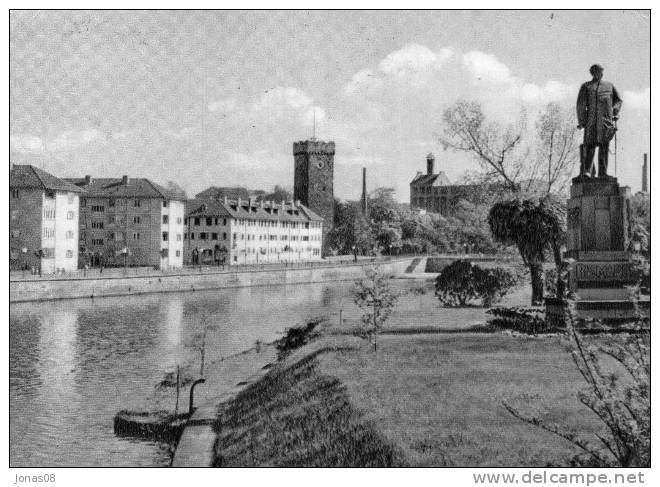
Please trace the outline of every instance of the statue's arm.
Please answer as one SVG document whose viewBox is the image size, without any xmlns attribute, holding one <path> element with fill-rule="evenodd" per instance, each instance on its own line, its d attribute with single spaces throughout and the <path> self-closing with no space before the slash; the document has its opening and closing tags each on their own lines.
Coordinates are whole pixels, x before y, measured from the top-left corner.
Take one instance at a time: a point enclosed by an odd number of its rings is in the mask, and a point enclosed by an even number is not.
<svg viewBox="0 0 660 487">
<path fill-rule="evenodd" d="M 622 100 L 618 93 L 618 92 L 614 86 L 612 87 L 613 105 L 613 116 L 617 118 L 618 118 L 618 114 L 622 105 Z"/>
<path fill-rule="evenodd" d="M 588 99 L 586 87 L 583 83 L 579 91 L 577 100 L 576 104 L 576 108 L 578 124 L 578 128 L 586 126 L 587 118 L 587 99 Z"/>
</svg>

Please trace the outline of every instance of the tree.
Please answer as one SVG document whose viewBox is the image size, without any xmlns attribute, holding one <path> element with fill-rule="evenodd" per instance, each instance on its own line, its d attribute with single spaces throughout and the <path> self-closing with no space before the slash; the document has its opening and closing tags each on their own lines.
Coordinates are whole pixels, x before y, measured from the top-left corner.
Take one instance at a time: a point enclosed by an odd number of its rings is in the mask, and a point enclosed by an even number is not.
<svg viewBox="0 0 660 487">
<path fill-rule="evenodd" d="M 264 195 L 262 199 L 266 201 L 292 201 L 293 197 L 292 193 L 287 189 L 279 185 L 275 185 L 273 192 L 268 194 Z"/>
<path fill-rule="evenodd" d="M 183 200 L 187 199 L 187 196 L 185 190 L 179 185 L 176 182 L 172 181 L 168 181 L 166 188 L 166 189 L 174 194 L 178 197 L 185 199 Z"/>
<path fill-rule="evenodd" d="M 444 129 L 440 141 L 445 148 L 450 148 L 456 151 L 472 154 L 486 171 L 486 175 L 492 179 L 499 179 L 510 189 L 516 191 L 522 174 L 524 157 L 519 152 L 526 124 L 525 117 L 523 113 L 516 125 L 503 126 L 496 122 L 487 122 L 481 106 L 478 102 L 471 102 L 460 100 L 445 110 L 443 115 Z"/>
<path fill-rule="evenodd" d="M 334 225 L 332 229 L 329 233 L 329 241 L 330 247 L 343 254 L 354 253 L 359 253 L 364 254 L 371 250 L 374 246 L 374 238 L 369 224 L 362 213 L 357 203 L 343 202 L 336 201 L 335 212 Z"/>
<path fill-rule="evenodd" d="M 637 193 L 631 199 L 631 227 L 632 231 L 631 240 L 632 245 L 639 244 L 639 251 L 646 259 L 650 259 L 650 246 L 651 230 L 650 207 L 650 195 L 647 193 Z"/>
<path fill-rule="evenodd" d="M 369 268 L 365 268 L 365 278 L 355 282 L 354 301 L 365 312 L 362 316 L 362 321 L 366 328 L 369 336 L 373 339 L 374 349 L 377 353 L 377 335 L 382 326 L 389 317 L 397 301 L 398 297 L 396 293 L 391 287 L 389 281 L 389 277 L 384 275 L 378 267 L 373 267 Z"/>
<path fill-rule="evenodd" d="M 562 108 L 558 103 L 549 103 L 537 121 L 536 128 L 537 133 L 536 142 L 536 162 L 530 175 L 530 180 L 537 178 L 543 180 L 545 184 L 544 191 L 547 195 L 552 192 L 563 192 L 568 182 L 572 170 L 579 162 L 579 144 L 574 109 Z"/>
<path fill-rule="evenodd" d="M 499 242 L 516 245 L 523 261 L 530 273 L 532 289 L 532 305 L 543 305 L 543 266 L 547 250 L 551 250 L 557 269 L 558 279 L 557 286 L 561 287 L 562 264 L 561 245 L 565 236 L 565 211 L 560 202 L 549 197 L 537 201 L 527 200 L 510 200 L 496 203 L 489 212 L 488 223 L 493 237 Z"/>
<path fill-rule="evenodd" d="M 395 193 L 395 189 L 393 188 L 379 187 L 372 191 L 368 204 L 368 218 L 375 223 L 379 224 L 384 222 L 389 223 L 400 221 L 399 206 L 394 197 Z"/>
<path fill-rule="evenodd" d="M 194 334 L 191 339 L 187 344 L 188 347 L 192 348 L 198 352 L 200 356 L 200 369 L 199 376 L 204 378 L 205 358 L 206 354 L 207 338 L 208 332 L 219 329 L 216 325 L 209 323 L 207 312 L 202 312 L 200 319 L 201 331 Z"/>
</svg>

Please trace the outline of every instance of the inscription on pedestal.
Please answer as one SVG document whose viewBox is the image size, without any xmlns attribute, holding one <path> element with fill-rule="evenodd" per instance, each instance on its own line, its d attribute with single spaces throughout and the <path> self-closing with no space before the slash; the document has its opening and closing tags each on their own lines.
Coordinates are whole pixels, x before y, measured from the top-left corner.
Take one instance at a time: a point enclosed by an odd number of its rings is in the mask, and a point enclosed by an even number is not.
<svg viewBox="0 0 660 487">
<path fill-rule="evenodd" d="M 631 264 L 627 262 L 600 262 L 598 263 L 592 262 L 590 263 L 577 263 L 575 266 L 575 274 L 578 281 L 634 281 L 636 277 Z"/>
</svg>

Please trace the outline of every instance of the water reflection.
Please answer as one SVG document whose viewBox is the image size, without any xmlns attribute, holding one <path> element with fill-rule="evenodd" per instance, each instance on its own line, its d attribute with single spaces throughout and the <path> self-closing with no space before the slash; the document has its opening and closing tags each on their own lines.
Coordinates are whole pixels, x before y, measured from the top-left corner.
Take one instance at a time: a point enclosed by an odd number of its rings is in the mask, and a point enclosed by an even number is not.
<svg viewBox="0 0 660 487">
<path fill-rule="evenodd" d="M 142 466 L 167 463 L 167 454 L 160 445 L 117 438 L 112 433 L 112 417 L 120 408 L 150 409 L 155 384 L 162 378 L 164 372 L 177 364 L 198 363 L 198 354 L 187 345 L 206 322 L 216 329 L 208 335 L 207 360 L 228 356 L 253 346 L 256 340 L 268 342 L 278 338 L 285 328 L 314 316 L 335 313 L 339 304 L 349 302 L 350 284 L 342 283 L 267 287 L 39 303 L 19 303 L 10 305 L 10 465 L 15 466 Z"/>
</svg>

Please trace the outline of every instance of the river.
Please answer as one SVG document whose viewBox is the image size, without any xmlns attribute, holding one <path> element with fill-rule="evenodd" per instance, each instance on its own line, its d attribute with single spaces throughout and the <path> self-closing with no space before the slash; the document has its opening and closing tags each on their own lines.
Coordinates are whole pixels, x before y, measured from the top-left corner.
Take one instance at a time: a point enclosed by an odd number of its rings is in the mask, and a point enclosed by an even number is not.
<svg viewBox="0 0 660 487">
<path fill-rule="evenodd" d="M 252 347 L 257 339 L 267 343 L 279 337 L 285 328 L 315 316 L 338 312 L 339 307 L 356 310 L 350 298 L 351 283 L 336 282 L 323 284 L 289 285 L 122 297 L 10 304 L 10 467 L 85 466 L 163 466 L 170 462 L 166 445 L 150 442 L 114 437 L 112 419 L 119 409 L 150 410 L 155 384 L 177 364 L 189 363 L 197 359 L 196 352 L 187 345 L 200 328 L 201 322 L 214 323 L 218 329 L 208 334 L 207 361 L 228 356 Z"/>
</svg>

